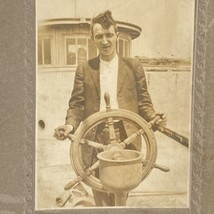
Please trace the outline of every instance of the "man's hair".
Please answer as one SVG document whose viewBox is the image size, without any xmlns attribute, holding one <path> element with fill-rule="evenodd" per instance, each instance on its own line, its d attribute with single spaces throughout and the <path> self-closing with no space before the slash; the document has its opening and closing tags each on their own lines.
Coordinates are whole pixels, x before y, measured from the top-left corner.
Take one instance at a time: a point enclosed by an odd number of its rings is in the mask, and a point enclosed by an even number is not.
<svg viewBox="0 0 214 214">
<path fill-rule="evenodd" d="M 116 26 L 116 21 L 113 19 L 112 14 L 110 10 L 108 10 L 104 11 L 104 12 L 97 15 L 92 18 L 91 23 L 90 29 L 91 31 L 91 36 L 93 36 L 93 28 L 94 24 L 99 23 L 103 28 L 107 29 L 111 26 L 113 26 L 115 30 L 116 34 L 118 32 L 117 25 Z"/>
</svg>

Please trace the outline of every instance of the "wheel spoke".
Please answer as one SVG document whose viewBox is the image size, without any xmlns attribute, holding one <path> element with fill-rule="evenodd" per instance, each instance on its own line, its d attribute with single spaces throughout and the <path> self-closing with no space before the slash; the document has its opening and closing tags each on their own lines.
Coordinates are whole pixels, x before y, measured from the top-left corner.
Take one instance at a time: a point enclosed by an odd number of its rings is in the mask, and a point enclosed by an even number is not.
<svg viewBox="0 0 214 214">
<path fill-rule="evenodd" d="M 140 129 L 138 130 L 130 136 L 127 138 L 123 141 L 124 142 L 119 143 L 124 145 L 125 143 L 125 146 L 128 145 L 134 141 L 137 136 L 141 136 L 144 132 L 143 129 Z"/>
<path fill-rule="evenodd" d="M 84 144 L 88 145 L 92 147 L 103 151 L 104 150 L 106 146 L 102 144 L 89 140 L 85 139 L 81 139 L 81 140 L 80 144 Z"/>
<path fill-rule="evenodd" d="M 164 172 L 168 172 L 171 170 L 166 166 L 165 166 L 154 163 L 152 166 L 152 168 L 155 168 L 160 170 Z M 142 163 L 143 166 L 146 166 L 148 164 L 148 160 L 143 160 Z"/>
<path fill-rule="evenodd" d="M 78 183 L 82 181 L 82 177 L 81 176 L 77 176 L 75 179 L 65 185 L 64 190 L 68 190 L 72 188 Z"/>
<path fill-rule="evenodd" d="M 116 138 L 116 136 L 114 126 L 114 122 L 112 117 L 109 117 L 107 121 L 107 123 L 109 130 L 109 135 L 110 143 L 112 144 L 116 144 L 117 143 Z"/>
<path fill-rule="evenodd" d="M 88 169 L 89 174 L 93 174 L 91 173 L 99 167 L 99 160 L 96 162 L 90 167 Z"/>
</svg>

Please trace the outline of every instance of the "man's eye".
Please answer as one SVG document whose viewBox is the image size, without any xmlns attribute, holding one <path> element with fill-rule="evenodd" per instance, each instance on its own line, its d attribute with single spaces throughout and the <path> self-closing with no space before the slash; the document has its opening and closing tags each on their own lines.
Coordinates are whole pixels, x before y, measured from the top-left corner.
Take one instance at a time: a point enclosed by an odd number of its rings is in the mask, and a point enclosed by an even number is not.
<svg viewBox="0 0 214 214">
<path fill-rule="evenodd" d="M 102 35 L 96 35 L 95 38 L 98 39 L 102 39 Z"/>
<path fill-rule="evenodd" d="M 109 38 L 110 38 L 114 36 L 114 34 L 113 33 L 109 33 L 105 35 Z"/>
</svg>

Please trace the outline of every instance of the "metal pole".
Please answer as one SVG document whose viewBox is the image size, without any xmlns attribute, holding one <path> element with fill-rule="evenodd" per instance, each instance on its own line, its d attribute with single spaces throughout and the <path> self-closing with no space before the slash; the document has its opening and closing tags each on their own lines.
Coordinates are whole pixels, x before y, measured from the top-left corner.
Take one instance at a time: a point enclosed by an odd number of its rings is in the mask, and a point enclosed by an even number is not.
<svg viewBox="0 0 214 214">
<path fill-rule="evenodd" d="M 115 206 L 126 206 L 127 194 L 126 192 L 122 192 L 120 193 L 114 193 L 115 197 Z"/>
</svg>

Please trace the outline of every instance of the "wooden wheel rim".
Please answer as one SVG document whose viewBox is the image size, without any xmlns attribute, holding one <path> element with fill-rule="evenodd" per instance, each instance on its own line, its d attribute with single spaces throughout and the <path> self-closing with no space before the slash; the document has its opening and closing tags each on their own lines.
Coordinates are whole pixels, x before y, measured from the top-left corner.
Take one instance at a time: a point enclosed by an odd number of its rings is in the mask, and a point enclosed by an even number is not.
<svg viewBox="0 0 214 214">
<path fill-rule="evenodd" d="M 84 120 L 75 133 L 75 140 L 71 143 L 70 150 L 70 156 L 71 164 L 75 172 L 79 176 L 81 176 L 84 183 L 97 190 L 107 192 L 107 191 L 103 186 L 98 178 L 91 174 L 89 176 L 87 169 L 85 169 L 82 159 L 82 154 L 81 156 L 80 148 L 81 144 L 80 143 L 81 139 L 91 130 L 99 124 L 104 121 L 110 117 L 115 118 L 113 119 L 118 119 L 129 122 L 138 126 L 143 129 L 144 133 L 143 137 L 144 137 L 146 144 L 146 166 L 142 167 L 143 172 L 142 173 L 142 181 L 148 176 L 152 169 L 157 157 L 157 145 L 155 137 L 153 131 L 149 127 L 147 122 L 141 117 L 137 114 L 127 110 L 119 109 L 114 109 L 110 111 L 106 111 L 98 112 L 90 116 L 85 120 Z"/>
</svg>

